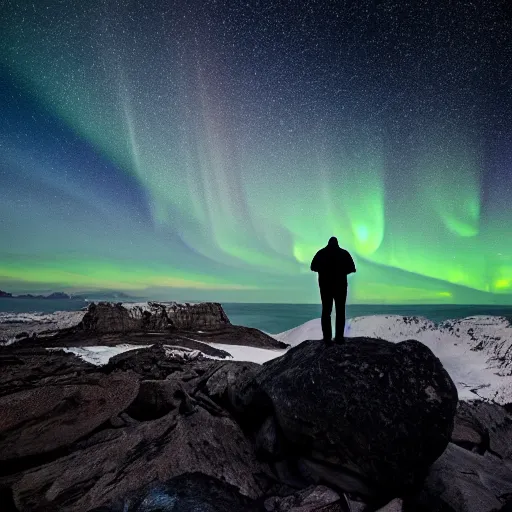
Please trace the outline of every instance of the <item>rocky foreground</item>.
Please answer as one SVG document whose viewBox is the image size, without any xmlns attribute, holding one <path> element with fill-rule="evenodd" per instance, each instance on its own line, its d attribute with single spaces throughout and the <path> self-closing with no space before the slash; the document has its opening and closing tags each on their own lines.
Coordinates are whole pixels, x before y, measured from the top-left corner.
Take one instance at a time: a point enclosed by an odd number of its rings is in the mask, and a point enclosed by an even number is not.
<svg viewBox="0 0 512 512">
<path fill-rule="evenodd" d="M 101 304 L 90 308 L 79 323 L 60 331 L 24 336 L 24 341 L 0 348 L 0 501 L 2 511 L 61 512 L 252 511 L 283 512 L 401 511 L 476 512 L 511 510 L 507 501 L 512 495 L 512 417 L 505 407 L 480 401 L 458 402 L 456 387 L 440 362 L 424 344 L 413 340 L 396 343 L 364 337 L 350 338 L 345 345 L 325 347 L 320 341 L 306 341 L 265 364 L 208 359 L 208 355 L 221 358 L 223 354 L 207 344 L 212 340 L 243 345 L 276 348 L 284 346 L 257 330 L 232 326 L 219 305 L 179 306 L 174 310 L 157 305 L 128 310 L 118 305 Z M 96 366 L 61 350 L 47 351 L 47 347 L 147 342 L 150 337 L 152 345 L 118 355 L 103 366 Z M 187 339 L 192 345 L 180 351 Z"/>
</svg>

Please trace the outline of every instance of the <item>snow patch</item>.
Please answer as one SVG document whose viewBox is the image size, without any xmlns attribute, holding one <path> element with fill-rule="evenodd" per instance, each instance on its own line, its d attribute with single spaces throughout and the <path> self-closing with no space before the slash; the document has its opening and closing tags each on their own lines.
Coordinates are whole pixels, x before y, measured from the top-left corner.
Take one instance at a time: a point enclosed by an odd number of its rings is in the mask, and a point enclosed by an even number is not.
<svg viewBox="0 0 512 512">
<path fill-rule="evenodd" d="M 124 344 L 115 346 L 96 346 L 80 347 L 50 348 L 47 350 L 62 350 L 76 355 L 88 362 L 99 366 L 107 364 L 111 357 L 124 352 L 137 349 L 150 347 L 153 345 L 137 345 Z M 234 361 L 256 362 L 260 364 L 284 354 L 287 350 L 277 350 L 267 349 L 238 345 L 233 345 L 202 342 L 212 347 L 227 352 Z M 163 345 L 167 358 L 182 360 L 192 360 L 197 359 L 201 355 L 208 359 L 221 360 L 227 360 L 224 357 L 214 356 L 206 354 L 200 350 L 177 346 Z"/>
<path fill-rule="evenodd" d="M 78 324 L 83 318 L 86 311 L 57 311 L 53 313 L 27 312 L 29 313 L 12 313 L 0 312 L 0 324 L 25 324 L 36 323 L 45 325 L 47 324 L 56 325 L 58 329 L 68 328 Z"/>
<path fill-rule="evenodd" d="M 236 345 L 213 343 L 207 343 L 212 347 L 228 352 L 232 357 L 236 361 L 253 362 L 261 364 L 284 354 L 287 350 L 267 349 L 240 345 Z"/>
<path fill-rule="evenodd" d="M 111 357 L 113 357 L 118 354 L 131 350 L 150 347 L 152 345 L 141 345 L 122 344 L 115 346 L 99 346 L 77 347 L 53 348 L 47 348 L 51 351 L 63 350 L 65 352 L 72 353 L 80 357 L 85 361 L 99 366 L 107 364 Z"/>
</svg>

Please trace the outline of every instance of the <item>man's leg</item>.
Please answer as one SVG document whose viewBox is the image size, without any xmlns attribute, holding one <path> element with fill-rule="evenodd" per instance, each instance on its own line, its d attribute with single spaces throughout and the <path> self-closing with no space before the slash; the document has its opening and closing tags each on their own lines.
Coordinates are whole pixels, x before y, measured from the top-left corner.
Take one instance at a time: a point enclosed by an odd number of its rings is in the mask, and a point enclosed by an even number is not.
<svg viewBox="0 0 512 512">
<path fill-rule="evenodd" d="M 333 297 L 332 290 L 324 287 L 325 288 L 320 287 L 320 292 L 322 304 L 322 310 L 321 323 L 323 336 L 323 340 L 330 343 L 332 340 L 332 331 L 331 316 L 333 304 Z"/>
<path fill-rule="evenodd" d="M 344 342 L 344 332 L 346 320 L 346 316 L 345 309 L 346 305 L 347 289 L 347 285 L 340 285 L 337 289 L 334 297 L 336 310 L 336 322 L 335 341 L 340 342 Z"/>
</svg>

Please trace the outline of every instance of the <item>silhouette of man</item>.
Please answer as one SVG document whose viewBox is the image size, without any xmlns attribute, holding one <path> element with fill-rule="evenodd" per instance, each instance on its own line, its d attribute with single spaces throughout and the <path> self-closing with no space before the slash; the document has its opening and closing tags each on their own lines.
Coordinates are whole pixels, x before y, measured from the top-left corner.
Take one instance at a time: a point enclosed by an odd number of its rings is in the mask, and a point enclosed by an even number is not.
<svg viewBox="0 0 512 512">
<path fill-rule="evenodd" d="M 318 278 L 322 305 L 322 312 L 321 323 L 323 335 L 323 340 L 328 343 L 332 343 L 332 331 L 331 316 L 334 300 L 336 309 L 336 329 L 334 341 L 338 343 L 344 342 L 345 315 L 345 307 L 347 292 L 347 275 L 356 272 L 355 264 L 349 252 L 339 246 L 338 241 L 336 237 L 331 237 L 328 242 L 327 246 L 319 250 L 314 257 L 311 264 L 311 270 L 319 274 Z"/>
</svg>

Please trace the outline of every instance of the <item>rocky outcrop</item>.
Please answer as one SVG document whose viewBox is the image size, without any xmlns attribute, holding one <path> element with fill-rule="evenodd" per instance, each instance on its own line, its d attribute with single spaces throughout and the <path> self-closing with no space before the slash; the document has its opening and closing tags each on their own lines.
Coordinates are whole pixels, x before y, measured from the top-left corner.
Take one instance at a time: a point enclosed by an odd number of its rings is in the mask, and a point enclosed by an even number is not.
<svg viewBox="0 0 512 512">
<path fill-rule="evenodd" d="M 450 440 L 457 403 L 457 390 L 439 361 L 426 346 L 413 340 L 395 344 L 381 340 L 356 338 L 343 345 L 326 346 L 322 342 L 308 341 L 291 349 L 283 356 L 268 362 L 254 375 L 247 375 L 238 382 L 234 394 L 234 407 L 247 419 L 247 423 L 260 430 L 257 434 L 269 460 L 279 460 L 290 456 L 299 457 L 298 469 L 308 480 L 328 482 L 342 490 L 366 494 L 398 496 L 420 485 L 430 466 L 443 452 Z"/>
<path fill-rule="evenodd" d="M 115 303 L 101 302 L 97 304 L 92 303 L 78 328 L 97 333 L 146 331 L 166 331 L 178 329 L 184 330 L 197 329 L 209 329 L 222 327 L 230 323 L 220 304 L 214 303 L 187 304 L 150 302 L 142 304 Z"/>
<path fill-rule="evenodd" d="M 173 329 L 172 321 L 168 318 L 166 309 L 164 305 L 152 303 L 142 306 L 136 306 L 124 307 L 122 303 L 116 303 L 101 302 L 91 304 L 78 327 L 86 331 L 98 333 L 123 332 L 144 331 L 161 331 Z"/>
<path fill-rule="evenodd" d="M 11 298 L 13 297 L 12 294 L 4 291 L 0 290 L 0 298 Z"/>
<path fill-rule="evenodd" d="M 160 344 L 181 346 L 208 352 L 208 346 L 203 343 L 213 343 L 243 345 L 264 348 L 285 349 L 287 345 L 256 329 L 231 324 L 220 304 L 215 303 L 187 304 L 150 302 L 137 304 L 109 303 L 90 304 L 87 311 L 58 312 L 51 314 L 4 314 L 0 327 L 0 349 L 3 342 L 10 344 L 21 340 L 24 347 L 77 347 L 99 345 L 137 344 L 141 345 Z"/>
<path fill-rule="evenodd" d="M 192 304 L 170 303 L 167 307 L 167 313 L 174 326 L 178 329 L 185 330 L 191 330 L 212 329 L 221 328 L 231 324 L 220 303 L 202 303 Z"/>
</svg>

